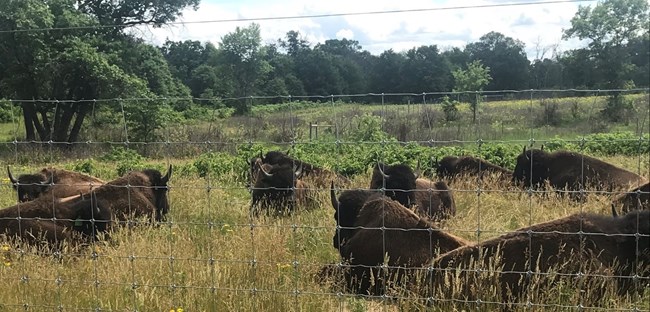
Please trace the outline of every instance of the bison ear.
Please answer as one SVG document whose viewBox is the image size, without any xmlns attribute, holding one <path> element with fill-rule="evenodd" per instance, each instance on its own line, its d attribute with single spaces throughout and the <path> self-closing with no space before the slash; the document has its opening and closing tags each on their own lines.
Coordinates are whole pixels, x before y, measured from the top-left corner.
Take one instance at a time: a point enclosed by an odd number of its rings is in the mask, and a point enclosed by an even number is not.
<svg viewBox="0 0 650 312">
<path fill-rule="evenodd" d="M 263 154 L 262 150 L 260 150 L 259 155 L 259 160 L 260 158 L 263 162 L 265 159 L 265 158 Z"/>
<path fill-rule="evenodd" d="M 166 184 L 168 182 L 172 172 L 172 165 L 170 164 L 168 168 L 168 169 L 167 173 L 163 176 L 161 180 L 163 184 Z"/>
<path fill-rule="evenodd" d="M 11 171 L 9 166 L 7 166 L 7 171 L 9 179 L 12 183 L 13 184 L 17 184 L 18 182 L 14 177 Z"/>
<path fill-rule="evenodd" d="M 611 206 L 612 215 L 614 218 L 618 217 L 618 214 L 615 207 L 614 203 L 612 203 Z"/>
<path fill-rule="evenodd" d="M 544 149 L 544 144 L 542 144 L 540 150 L 543 151 Z"/>
</svg>

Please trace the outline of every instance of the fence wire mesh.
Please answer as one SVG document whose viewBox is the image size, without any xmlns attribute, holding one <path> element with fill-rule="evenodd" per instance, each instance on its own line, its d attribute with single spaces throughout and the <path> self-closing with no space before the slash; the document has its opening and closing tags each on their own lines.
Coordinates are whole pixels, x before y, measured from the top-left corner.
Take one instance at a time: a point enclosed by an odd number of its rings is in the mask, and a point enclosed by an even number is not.
<svg viewBox="0 0 650 312">
<path fill-rule="evenodd" d="M 571 90 L 512 90 L 468 93 L 442 92 L 227 98 L 143 98 L 78 101 L 11 100 L 12 122 L 4 127 L 0 153 L 9 173 L 2 181 L 4 209 L 0 210 L 1 281 L 0 306 L 3 310 L 130 311 L 216 311 L 233 310 L 294 311 L 437 310 L 470 309 L 648 311 L 650 304 L 650 230 L 648 210 L 650 167 L 650 102 L 648 89 L 620 90 Z M 72 140 L 58 140 L 52 124 L 31 134 L 21 110 L 26 103 L 53 116 L 71 107 L 91 106 L 90 113 Z M 188 123 L 169 115 L 147 115 L 145 107 L 190 101 L 204 108 Z M 612 93 L 620 94 L 626 103 L 614 120 L 605 109 Z M 479 98 L 475 112 L 467 102 L 469 96 Z M 326 125 L 314 136 L 310 130 L 317 124 Z M 234 116 L 235 108 L 246 113 Z"/>
</svg>

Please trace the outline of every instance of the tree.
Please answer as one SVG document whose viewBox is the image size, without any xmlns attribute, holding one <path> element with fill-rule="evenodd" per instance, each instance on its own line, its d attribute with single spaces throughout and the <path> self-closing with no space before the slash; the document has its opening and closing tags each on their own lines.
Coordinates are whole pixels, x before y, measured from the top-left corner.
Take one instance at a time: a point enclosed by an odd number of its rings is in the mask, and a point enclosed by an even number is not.
<svg viewBox="0 0 650 312">
<path fill-rule="evenodd" d="M 528 87 L 530 63 L 525 52 L 525 45 L 520 41 L 496 32 L 489 32 L 481 37 L 478 42 L 468 44 L 465 49 L 469 56 L 470 61 L 480 60 L 482 64 L 490 68 L 491 77 L 493 78 L 486 87 L 487 90 L 507 90 L 511 89 L 518 90 L 524 89 Z"/>
<path fill-rule="evenodd" d="M 649 13 L 649 6 L 647 0 L 607 0 L 597 3 L 595 7 L 587 6 L 580 6 L 576 14 L 571 21 L 572 27 L 564 32 L 563 39 L 574 37 L 589 40 L 589 56 L 593 58 L 600 75 L 603 79 L 602 86 L 607 88 L 618 89 L 624 88 L 631 83 L 634 67 L 631 56 L 626 46 L 644 36 L 648 36 L 650 28 L 648 23 Z M 619 97 L 620 93 L 616 91 L 608 101 L 606 107 L 601 111 L 604 116 L 613 121 L 620 121 L 624 115 L 623 111 L 630 107 L 628 102 Z"/>
<path fill-rule="evenodd" d="M 490 75 L 490 68 L 485 66 L 479 61 L 474 61 L 466 65 L 468 66 L 466 70 L 458 69 L 452 72 L 454 79 L 455 86 L 453 90 L 455 92 L 477 92 L 473 95 L 470 95 L 469 100 L 473 115 L 473 122 L 476 122 L 476 114 L 479 102 L 480 96 L 478 92 L 483 90 L 483 89 L 490 81 L 492 79 Z"/>
<path fill-rule="evenodd" d="M 564 40 L 575 36 L 579 39 L 588 39 L 590 56 L 595 59 L 597 67 L 602 71 L 601 76 L 606 79 L 603 87 L 614 88 L 622 88 L 631 70 L 629 53 L 625 49 L 626 44 L 637 40 L 643 36 L 647 36 L 649 29 L 648 21 L 649 15 L 649 8 L 647 0 L 607 0 L 597 3 L 595 7 L 587 6 L 580 6 L 576 14 L 571 21 L 572 27 L 566 30 L 563 35 Z"/>
<path fill-rule="evenodd" d="M 182 94 L 183 88 L 174 82 L 165 70 L 167 64 L 155 48 L 145 47 L 123 32 L 124 27 L 150 22 L 156 25 L 175 19 L 174 12 L 180 12 L 184 5 L 198 0 L 152 2 L 143 0 L 125 1 L 24 0 L 24 1 L 0 1 L 0 29 L 16 31 L 0 33 L 0 57 L 3 61 L 3 73 L 0 77 L 0 93 L 5 96 L 22 100 L 21 106 L 25 123 L 26 139 L 32 141 L 39 139 L 43 141 L 68 142 L 78 141 L 81 128 L 87 115 L 95 103 L 102 105 L 112 98 L 143 98 L 156 96 L 149 88 L 170 94 Z M 111 14 L 133 6 L 143 9 L 130 15 L 119 16 Z M 164 104 L 157 103 L 146 108 L 150 112 Z M 136 61 L 130 63 L 123 57 L 131 55 Z M 126 52 L 124 48 L 132 48 L 137 51 Z M 50 31 L 38 30 L 57 27 Z M 138 101 L 133 100 L 130 104 L 135 105 Z"/>
<path fill-rule="evenodd" d="M 409 92 L 446 91 L 451 89 L 452 83 L 451 70 L 451 66 L 448 60 L 440 54 L 436 45 L 422 46 L 417 48 L 413 48 L 406 52 L 406 61 L 401 69 L 403 73 L 401 76 L 402 81 L 401 85 L 402 90 Z"/>
<path fill-rule="evenodd" d="M 249 96 L 255 93 L 260 82 L 264 80 L 271 69 L 269 64 L 264 58 L 264 51 L 261 44 L 260 28 L 258 24 L 253 23 L 249 26 L 244 28 L 237 27 L 234 32 L 224 35 L 222 39 L 220 47 L 222 60 L 222 64 L 226 65 L 223 69 L 232 77 L 235 83 L 236 96 L 241 97 Z M 243 101 L 236 106 L 236 112 L 240 114 L 248 112 L 249 106 Z"/>
<path fill-rule="evenodd" d="M 401 71 L 406 61 L 405 55 L 401 53 L 395 53 L 391 48 L 381 53 L 376 62 L 373 68 L 371 78 L 371 91 L 374 92 L 395 93 L 403 91 L 400 87 L 402 79 L 401 76 Z"/>
</svg>

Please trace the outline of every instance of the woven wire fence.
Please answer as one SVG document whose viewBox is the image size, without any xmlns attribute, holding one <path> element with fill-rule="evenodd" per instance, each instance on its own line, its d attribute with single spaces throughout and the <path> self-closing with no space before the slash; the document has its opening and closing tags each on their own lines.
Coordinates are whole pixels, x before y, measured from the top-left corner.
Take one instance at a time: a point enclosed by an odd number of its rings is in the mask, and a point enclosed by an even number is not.
<svg viewBox="0 0 650 312">
<path fill-rule="evenodd" d="M 0 146 L 9 177 L 2 180 L 4 208 L 0 213 L 2 257 L 0 307 L 7 310 L 158 311 L 286 310 L 369 311 L 479 309 L 649 311 L 650 260 L 647 188 L 634 189 L 650 179 L 650 105 L 648 89 L 626 90 L 516 90 L 473 92 L 380 93 L 315 96 L 253 96 L 242 98 L 154 98 L 75 101 L 10 100 L 14 107 L 9 140 Z M 20 107 L 26 103 L 57 111 L 77 104 L 92 107 L 75 141 L 27 140 Z M 156 126 L 155 120 L 137 117 L 131 108 L 186 101 L 204 105 L 205 113 L 191 121 L 169 119 Z M 513 173 L 495 173 L 479 164 L 477 173 L 467 169 L 456 176 L 441 175 L 445 156 L 472 156 L 517 173 L 517 167 L 529 173 L 523 181 L 513 182 Z M 574 163 L 563 158 L 551 166 L 555 175 L 572 176 L 581 183 L 564 188 L 554 187 L 554 175 L 535 182 L 547 170 L 524 152 L 531 149 L 551 153 L 570 150 Z M 439 217 L 427 213 L 444 205 L 423 207 L 417 196 L 429 199 L 450 198 L 454 211 Z M 612 94 L 621 94 L 627 104 L 615 119 L 604 110 Z M 36 187 L 38 193 L 61 186 L 69 186 L 27 202 L 15 192 Z M 57 179 L 65 173 L 42 169 L 51 167 L 97 177 L 100 181 Z M 609 163 L 630 172 L 624 177 L 590 174 L 595 166 L 614 173 Z M 269 151 L 280 151 L 291 163 L 275 164 Z M 394 180 L 402 173 L 391 165 L 406 165 L 408 181 Z M 36 174 L 40 180 L 21 180 L 21 174 Z M 414 188 L 415 176 L 429 185 Z M 232 115 L 233 107 L 243 107 L 244 115 Z M 474 112 L 468 101 L 478 102 Z M 593 159 L 609 162 L 599 166 Z M 625 204 L 629 197 L 637 206 Z"/>
</svg>

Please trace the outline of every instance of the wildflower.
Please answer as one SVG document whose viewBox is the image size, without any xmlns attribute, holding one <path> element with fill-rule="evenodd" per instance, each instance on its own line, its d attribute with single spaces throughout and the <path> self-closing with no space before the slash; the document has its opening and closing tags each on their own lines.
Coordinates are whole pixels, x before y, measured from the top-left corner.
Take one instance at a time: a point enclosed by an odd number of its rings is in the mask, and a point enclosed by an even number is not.
<svg viewBox="0 0 650 312">
<path fill-rule="evenodd" d="M 183 312 L 183 309 L 181 308 L 177 308 L 176 312 Z"/>
<path fill-rule="evenodd" d="M 5 260 L 4 262 L 4 266 L 6 267 L 10 267 L 12 264 L 13 263 L 9 260 Z"/>
<path fill-rule="evenodd" d="M 11 250 L 11 247 L 7 244 L 3 244 L 1 248 L 1 250 L 6 252 Z"/>
</svg>

